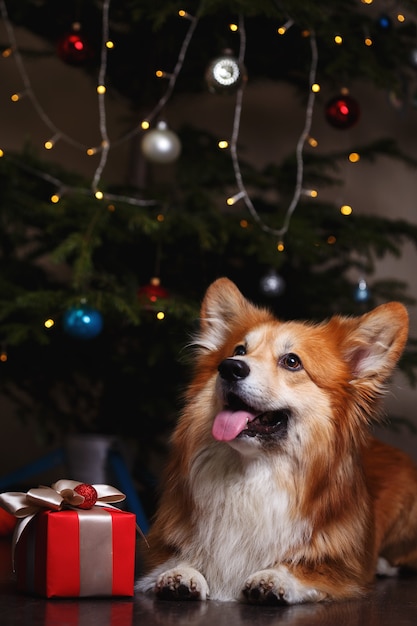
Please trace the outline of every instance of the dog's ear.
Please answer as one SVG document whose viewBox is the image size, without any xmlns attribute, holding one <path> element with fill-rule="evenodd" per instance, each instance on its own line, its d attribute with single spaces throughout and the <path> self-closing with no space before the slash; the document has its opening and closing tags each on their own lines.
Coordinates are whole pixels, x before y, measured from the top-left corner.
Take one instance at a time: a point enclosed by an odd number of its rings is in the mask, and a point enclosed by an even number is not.
<svg viewBox="0 0 417 626">
<path fill-rule="evenodd" d="M 226 278 L 219 278 L 208 287 L 202 303 L 200 315 L 200 338 L 207 348 L 216 350 L 223 344 L 232 327 L 243 310 L 250 306 L 247 301 L 234 283 L 230 280 Z"/>
<path fill-rule="evenodd" d="M 350 366 L 354 379 L 377 379 L 381 381 L 388 378 L 401 355 L 408 337 L 408 314 L 406 308 L 398 302 L 391 302 L 379 306 L 370 312 L 359 317 L 346 320 L 347 324 L 346 333 L 342 342 L 342 351 Z"/>
<path fill-rule="evenodd" d="M 203 300 L 200 315 L 200 332 L 195 343 L 210 350 L 217 350 L 222 347 L 232 331 L 242 331 L 246 328 L 271 318 L 271 312 L 256 306 L 247 300 L 232 281 L 227 278 L 219 278 L 209 286 Z"/>
</svg>

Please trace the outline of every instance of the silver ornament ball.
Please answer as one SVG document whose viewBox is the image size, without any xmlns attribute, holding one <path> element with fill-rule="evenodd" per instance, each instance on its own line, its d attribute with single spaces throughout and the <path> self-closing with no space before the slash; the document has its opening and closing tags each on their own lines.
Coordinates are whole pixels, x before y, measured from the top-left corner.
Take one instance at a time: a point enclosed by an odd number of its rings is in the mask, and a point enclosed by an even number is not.
<svg viewBox="0 0 417 626">
<path fill-rule="evenodd" d="M 281 295 L 285 289 L 285 283 L 283 279 L 277 274 L 275 270 L 271 270 L 261 279 L 260 283 L 260 287 L 261 291 L 265 296 L 274 297 Z"/>
<path fill-rule="evenodd" d="M 141 143 L 141 148 L 144 155 L 148 160 L 157 163 L 170 163 L 176 160 L 179 156 L 181 152 L 181 143 L 178 137 L 174 132 L 169 130 L 167 124 L 164 122 L 159 122 L 155 129 L 146 132 Z"/>
<path fill-rule="evenodd" d="M 243 65 L 239 63 L 238 59 L 233 56 L 231 50 L 225 50 L 223 54 L 212 61 L 206 69 L 205 77 L 208 88 L 211 93 L 231 93 L 237 90 L 242 83 L 247 80 L 246 70 Z"/>
</svg>

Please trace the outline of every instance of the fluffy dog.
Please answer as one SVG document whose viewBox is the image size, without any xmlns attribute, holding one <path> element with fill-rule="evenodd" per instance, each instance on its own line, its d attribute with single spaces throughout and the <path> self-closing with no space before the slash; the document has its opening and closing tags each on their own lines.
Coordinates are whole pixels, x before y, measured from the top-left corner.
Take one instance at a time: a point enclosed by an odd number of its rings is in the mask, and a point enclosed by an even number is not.
<svg viewBox="0 0 417 626">
<path fill-rule="evenodd" d="M 417 568 L 417 470 L 405 453 L 375 440 L 368 431 L 379 415 L 378 407 L 387 381 L 401 354 L 408 335 L 408 315 L 403 305 L 395 302 L 384 304 L 359 317 L 336 316 L 320 324 L 278 321 L 268 310 L 250 304 L 231 281 L 221 277 L 209 287 L 202 303 L 200 331 L 195 339 L 195 371 L 185 396 L 185 407 L 173 435 L 171 455 L 155 520 L 148 536 L 149 548 L 145 548 L 147 571 L 136 589 L 170 599 L 192 599 L 241 600 L 252 603 L 287 604 L 339 599 L 363 595 L 376 574 L 394 574 L 399 567 Z"/>
</svg>

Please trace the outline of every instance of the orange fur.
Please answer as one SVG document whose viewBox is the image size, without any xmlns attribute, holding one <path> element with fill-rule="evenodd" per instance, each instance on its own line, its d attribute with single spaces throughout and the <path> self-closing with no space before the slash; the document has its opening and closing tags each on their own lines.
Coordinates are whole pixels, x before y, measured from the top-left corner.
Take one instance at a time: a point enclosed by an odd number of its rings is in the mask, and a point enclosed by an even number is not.
<svg viewBox="0 0 417 626">
<path fill-rule="evenodd" d="M 160 597 L 235 600 L 257 603 L 293 603 L 344 598 L 364 594 L 379 568 L 386 572 L 398 566 L 417 568 L 417 470 L 405 454 L 371 438 L 370 425 L 379 419 L 379 405 L 388 379 L 407 341 L 408 315 L 400 303 L 387 303 L 360 317 L 334 317 L 320 325 L 301 322 L 279 322 L 272 314 L 249 303 L 230 280 L 221 278 L 210 286 L 202 303 L 200 332 L 195 339 L 195 372 L 185 396 L 184 409 L 174 433 L 160 504 L 144 552 L 147 572 L 137 585 L 138 590 L 155 591 Z"/>
</svg>

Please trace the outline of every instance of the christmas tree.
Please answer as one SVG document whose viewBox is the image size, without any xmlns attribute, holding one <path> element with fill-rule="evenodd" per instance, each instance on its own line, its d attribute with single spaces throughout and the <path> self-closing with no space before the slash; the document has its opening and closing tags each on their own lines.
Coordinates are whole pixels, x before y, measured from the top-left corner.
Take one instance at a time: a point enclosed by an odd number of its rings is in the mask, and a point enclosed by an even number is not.
<svg viewBox="0 0 417 626">
<path fill-rule="evenodd" d="M 181 392 L 189 374 L 185 346 L 194 330 L 203 293 L 210 282 L 222 274 L 233 279 L 248 298 L 273 308 L 281 318 L 322 319 L 334 313 L 359 314 L 384 301 L 397 299 L 411 306 L 414 302 L 405 281 L 373 276 L 379 259 L 388 254 L 400 257 L 405 243 L 417 244 L 417 226 L 403 219 L 353 210 L 348 201 L 339 201 L 347 165 L 360 161 L 378 168 L 381 158 L 401 162 L 411 177 L 417 162 L 384 130 L 370 143 L 347 142 L 347 131 L 358 126 L 363 110 L 355 93 L 370 85 L 404 115 L 416 116 L 413 92 L 417 75 L 416 2 L 404 2 L 397 11 L 386 12 L 381 2 L 294 0 L 285 2 L 234 0 L 179 3 L 175 1 L 64 2 L 22 0 L 18 3 L 1 0 L 3 63 L 15 63 L 16 81 L 23 89 L 13 99 L 29 98 L 35 116 L 39 116 L 49 137 L 48 155 L 32 142 L 28 128 L 26 144 L 18 150 L 2 145 L 0 164 L 1 268 L 0 336 L 2 341 L 1 393 L 13 399 L 17 414 L 24 420 L 35 420 L 43 437 L 58 440 L 73 432 L 105 432 L 135 440 L 143 463 L 170 432 L 181 403 Z M 33 88 L 28 67 L 41 62 L 48 53 L 89 81 L 98 103 L 97 142 L 93 147 L 65 134 Z M 290 91 L 303 118 L 292 148 L 275 160 L 261 165 L 247 153 L 241 127 L 246 91 L 268 86 Z M 230 107 L 229 136 L 208 132 L 198 116 L 174 128 L 166 124 L 176 104 L 199 94 Z M 108 172 L 108 156 L 123 142 L 135 152 L 134 174 L 114 182 Z M 53 156 L 56 142 L 67 143 L 94 161 L 93 174 L 88 179 L 76 165 L 70 169 Z M 119 137 L 109 137 L 105 106 L 120 97 L 126 100 L 126 132 Z M 328 150 L 316 145 L 314 121 L 319 114 L 336 133 Z M 417 357 L 413 337 L 400 365 L 412 384 Z M 42 52 L 21 46 L 18 33 L 24 29 L 46 42 Z M 284 128 L 292 115 L 291 107 L 276 123 Z"/>
</svg>

